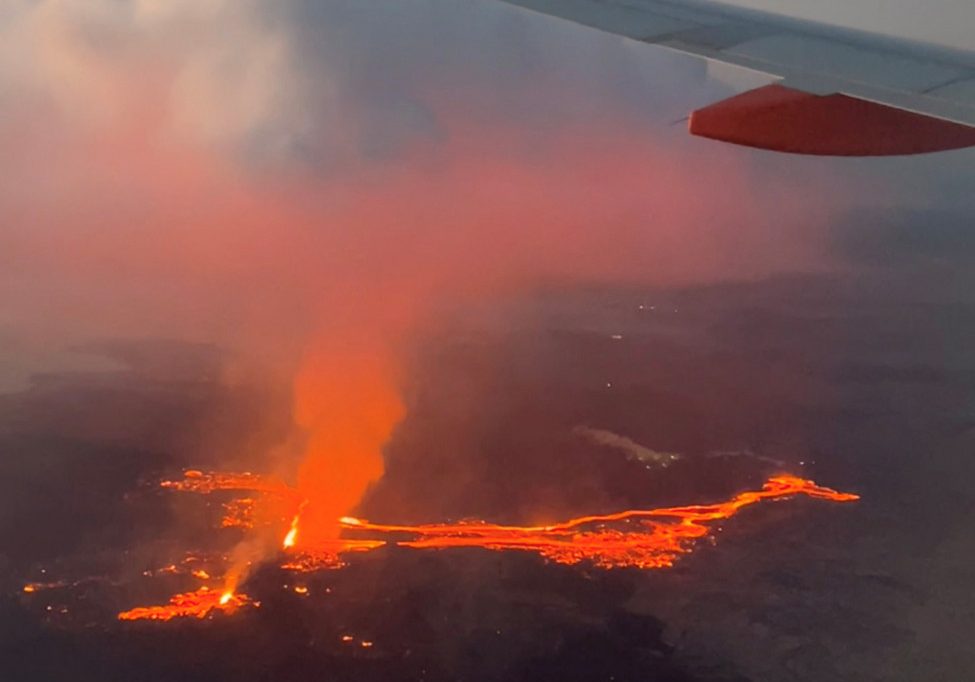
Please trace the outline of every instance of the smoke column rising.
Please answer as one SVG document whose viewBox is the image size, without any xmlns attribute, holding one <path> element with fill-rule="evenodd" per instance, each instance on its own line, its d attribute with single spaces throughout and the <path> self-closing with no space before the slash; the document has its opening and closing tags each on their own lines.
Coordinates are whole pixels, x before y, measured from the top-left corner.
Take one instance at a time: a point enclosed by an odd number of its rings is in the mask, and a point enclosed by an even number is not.
<svg viewBox="0 0 975 682">
<path fill-rule="evenodd" d="M 402 416 L 403 346 L 438 310 L 551 284 L 605 281 L 676 283 L 759 276 L 785 268 L 816 267 L 819 232 L 830 212 L 811 198 L 810 182 L 834 189 L 817 174 L 780 181 L 755 170 L 735 149 L 686 142 L 678 130 L 652 126 L 624 97 L 609 98 L 601 72 L 591 65 L 574 76 L 545 71 L 545 64 L 578 48 L 543 34 L 537 38 L 549 52 L 512 67 L 507 35 L 514 26 L 530 45 L 539 22 L 490 4 L 450 9 L 436 2 L 355 8 L 343 2 L 329 3 L 319 16 L 327 50 L 310 38 L 303 3 L 191 2 L 45 0 L 9 4 L 0 15 L 0 143 L 5 151 L 0 167 L 10 181 L 0 191 L 1 326 L 25 337 L 63 345 L 93 337 L 161 337 L 217 342 L 293 378 L 296 422 L 310 433 L 298 472 L 298 487 L 311 501 L 301 535 L 306 541 L 338 531 L 332 520 L 352 509 L 370 484 L 382 475 L 382 447 Z M 410 14 L 399 43 L 365 31 L 384 17 Z M 443 49 L 463 59 L 432 64 L 429 45 L 446 26 Z M 594 36 L 588 55 L 624 50 L 617 42 Z M 464 41 L 473 20 L 495 27 Z M 394 59 L 377 69 L 370 47 Z M 385 70 L 409 75 L 392 89 Z"/>
</svg>

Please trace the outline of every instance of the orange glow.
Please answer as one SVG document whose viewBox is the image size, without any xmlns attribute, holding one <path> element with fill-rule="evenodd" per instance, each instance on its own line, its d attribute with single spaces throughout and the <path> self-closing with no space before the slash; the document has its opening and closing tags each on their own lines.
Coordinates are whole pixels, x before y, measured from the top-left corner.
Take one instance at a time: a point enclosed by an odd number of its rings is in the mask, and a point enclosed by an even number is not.
<svg viewBox="0 0 975 682">
<path fill-rule="evenodd" d="M 176 618 L 193 617 L 202 619 L 214 612 L 232 613 L 240 607 L 248 605 L 258 606 L 246 595 L 212 591 L 205 586 L 196 591 L 174 595 L 166 605 L 139 607 L 120 613 L 117 619 L 125 621 L 145 620 L 168 621 Z"/>
<path fill-rule="evenodd" d="M 612 514 L 583 516 L 562 523 L 544 526 L 506 526 L 479 521 L 417 525 L 375 523 L 349 516 L 342 516 L 328 526 L 370 536 L 363 538 L 326 537 L 303 543 L 300 553 L 283 564 L 284 569 L 310 571 L 341 566 L 341 554 L 367 552 L 387 544 L 383 536 L 396 535 L 395 544 L 418 549 L 460 547 L 479 547 L 488 549 L 533 551 L 553 561 L 569 564 L 589 560 L 602 567 L 634 566 L 644 568 L 670 567 L 678 556 L 690 551 L 691 542 L 709 534 L 708 524 L 730 518 L 743 508 L 764 500 L 780 499 L 800 495 L 837 502 L 856 501 L 859 496 L 819 486 L 812 481 L 790 475 L 770 477 L 760 491 L 745 491 L 721 503 L 640 510 L 628 510 Z M 190 486 L 170 484 L 174 487 L 207 492 L 218 488 L 214 482 L 219 481 L 240 490 L 246 485 L 255 490 L 273 489 L 283 497 L 295 499 L 298 493 L 282 483 L 267 483 L 255 475 L 199 474 L 188 478 L 197 483 Z M 285 549 L 294 547 L 299 521 L 304 521 L 306 511 L 314 508 L 315 500 L 303 501 L 284 540 Z"/>
<path fill-rule="evenodd" d="M 288 531 L 282 543 L 284 549 L 290 549 L 294 547 L 297 541 L 300 519 L 301 521 L 301 515 L 307 506 L 309 500 L 304 500 L 299 506 L 298 511 L 294 516 L 292 520 Z"/>
<path fill-rule="evenodd" d="M 442 549 L 454 547 L 478 547 L 493 550 L 531 551 L 558 563 L 572 564 L 587 560 L 605 568 L 630 566 L 648 569 L 670 567 L 680 555 L 691 551 L 693 542 L 709 533 L 709 524 L 730 518 L 743 508 L 764 500 L 780 499 L 800 495 L 837 502 L 856 501 L 859 496 L 819 486 L 812 481 L 790 475 L 770 477 L 760 491 L 745 491 L 721 503 L 640 510 L 628 510 L 612 514 L 583 516 L 549 526 L 507 526 L 478 521 L 418 525 L 380 524 L 344 515 L 323 526 L 328 532 L 302 544 L 299 554 L 283 563 L 283 569 L 305 572 L 341 567 L 343 554 L 372 551 L 388 543 L 382 536 L 396 535 L 395 544 L 416 549 Z M 265 481 L 256 475 L 210 474 L 197 473 L 183 482 L 168 484 L 176 489 L 204 492 L 220 489 L 274 490 L 276 495 L 288 499 L 298 499 L 296 491 L 282 483 Z M 306 500 L 301 503 L 283 543 L 286 550 L 295 547 L 299 522 L 304 523 L 308 512 L 315 509 L 317 500 Z M 363 538 L 338 538 L 338 530 L 368 535 Z"/>
<path fill-rule="evenodd" d="M 278 479 L 271 477 L 257 475 L 249 472 L 241 473 L 203 472 L 196 470 L 185 470 L 183 480 L 165 480 L 160 483 L 160 487 L 182 492 L 191 492 L 201 494 L 207 494 L 222 490 L 233 491 L 245 491 L 263 493 L 294 499 L 295 493 L 294 489 Z"/>
<path fill-rule="evenodd" d="M 650 569 L 671 567 L 679 555 L 690 552 L 693 541 L 708 535 L 708 523 L 730 518 L 743 508 L 763 500 L 787 498 L 798 494 L 836 502 L 847 502 L 859 499 L 857 495 L 838 492 L 795 476 L 781 475 L 769 479 L 760 491 L 746 491 L 722 503 L 641 510 L 629 510 L 612 514 L 586 516 L 549 526 L 504 526 L 477 521 L 412 526 L 379 524 L 357 519 L 343 519 L 343 526 L 351 530 L 412 535 L 413 539 L 401 540 L 396 544 L 417 549 L 438 549 L 462 547 L 478 547 L 497 551 L 508 550 L 532 551 L 556 563 L 573 564 L 588 560 L 603 568 L 634 567 Z"/>
<path fill-rule="evenodd" d="M 253 498 L 240 498 L 229 501 L 223 505 L 224 511 L 224 515 L 221 524 L 224 528 L 236 527 L 244 529 L 252 529 L 255 525 L 255 514 L 256 500 Z"/>
<path fill-rule="evenodd" d="M 355 539 L 335 538 L 318 542 L 313 549 L 304 550 L 297 555 L 281 564 L 282 569 L 305 573 L 328 569 L 336 569 L 344 566 L 342 555 L 368 552 L 379 548 L 387 544 L 386 540 L 378 539 Z"/>
<path fill-rule="evenodd" d="M 350 512 L 360 501 L 368 486 L 380 478 L 383 472 L 382 448 L 404 413 L 388 351 L 364 335 L 362 339 L 346 333 L 341 339 L 326 335 L 306 356 L 294 384 L 295 421 L 309 432 L 308 443 L 298 475 L 297 489 L 301 498 L 309 500 L 307 507 L 301 514 L 301 548 L 308 548 L 338 537 L 340 529 L 336 519 Z M 344 322 L 350 328 L 357 326 L 353 319 Z"/>
<path fill-rule="evenodd" d="M 515 550 L 533 552 L 555 563 L 572 564 L 588 561 L 602 568 L 634 567 L 645 569 L 660 569 L 672 566 L 679 556 L 692 551 L 694 542 L 708 535 L 712 523 L 728 519 L 744 508 L 765 500 L 778 500 L 800 495 L 833 502 L 851 502 L 859 499 L 858 495 L 840 492 L 792 475 L 770 477 L 759 491 L 744 491 L 723 502 L 651 509 L 633 509 L 610 514 L 581 516 L 561 523 L 542 526 L 509 526 L 477 521 L 419 525 L 381 524 L 347 516 L 337 518 L 332 524 L 341 529 L 373 536 L 364 538 L 325 538 L 295 554 L 282 564 L 283 569 L 304 572 L 340 568 L 344 554 L 372 551 L 390 542 L 413 549 L 439 549 L 474 547 L 497 551 Z M 222 592 L 212 591 L 205 586 L 194 592 L 175 595 L 167 605 L 136 608 L 118 615 L 121 620 L 168 620 L 178 617 L 205 617 L 215 610 L 230 612 L 243 605 L 258 605 L 244 595 L 235 594 L 238 576 L 231 571 Z M 259 490 L 269 486 L 251 474 L 244 479 L 224 474 L 200 474 L 187 479 L 207 484 L 185 487 L 174 483 L 171 487 L 204 492 L 220 489 L 214 481 L 233 481 L 234 490 L 245 482 Z M 295 532 L 303 515 L 299 514 L 292 519 L 291 531 Z M 304 596 L 309 592 L 305 586 L 296 586 L 293 591 Z M 293 491 L 285 486 L 284 497 L 294 497 Z M 192 573 L 198 577 L 209 575 L 200 570 Z M 35 586 L 27 584 L 23 591 L 30 592 Z M 382 536 L 395 536 L 391 541 Z"/>
<path fill-rule="evenodd" d="M 257 475 L 252 473 L 205 472 L 197 470 L 186 470 L 182 480 L 167 480 L 160 483 L 161 487 L 176 491 L 200 494 L 210 494 L 220 491 L 248 493 L 254 496 L 235 498 L 223 504 L 224 513 L 221 522 L 221 527 L 248 530 L 261 526 L 279 523 L 283 515 L 298 510 L 284 541 L 285 549 L 295 545 L 299 515 L 306 503 L 294 488 L 276 478 Z"/>
<path fill-rule="evenodd" d="M 295 545 L 297 534 L 297 524 L 299 517 L 295 516 L 290 529 L 286 535 L 282 543 L 284 548 L 291 548 Z"/>
</svg>

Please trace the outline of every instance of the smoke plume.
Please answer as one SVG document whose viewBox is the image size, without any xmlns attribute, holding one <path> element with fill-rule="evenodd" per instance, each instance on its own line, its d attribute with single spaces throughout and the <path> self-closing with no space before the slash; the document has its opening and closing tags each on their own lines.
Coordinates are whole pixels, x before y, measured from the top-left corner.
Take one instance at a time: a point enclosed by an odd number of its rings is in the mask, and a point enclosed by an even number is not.
<svg viewBox="0 0 975 682">
<path fill-rule="evenodd" d="M 9 333 L 42 344 L 68 345 L 95 337 L 163 337 L 217 343 L 278 373 L 294 385 L 294 419 L 308 434 L 297 470 L 297 486 L 311 501 L 305 537 L 335 532 L 330 521 L 353 508 L 369 485 L 382 475 L 382 447 L 404 415 L 405 347 L 442 310 L 553 284 L 604 281 L 671 283 L 757 277 L 780 269 L 815 267 L 828 210 L 810 198 L 810 183 L 833 189 L 817 172 L 775 180 L 734 149 L 685 140 L 681 131 L 654 122 L 687 97 L 675 82 L 700 89 L 701 71 L 685 62 L 643 56 L 611 39 L 550 25 L 492 3 L 282 3 L 166 0 L 23 0 L 0 11 L 0 167 L 8 181 L 0 190 L 0 324 Z"/>
</svg>

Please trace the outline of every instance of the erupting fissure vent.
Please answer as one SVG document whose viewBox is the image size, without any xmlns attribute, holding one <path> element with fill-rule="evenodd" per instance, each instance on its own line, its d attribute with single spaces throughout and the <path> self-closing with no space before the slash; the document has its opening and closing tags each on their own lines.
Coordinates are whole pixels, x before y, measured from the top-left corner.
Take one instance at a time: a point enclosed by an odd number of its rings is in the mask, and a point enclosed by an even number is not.
<svg viewBox="0 0 975 682">
<path fill-rule="evenodd" d="M 624 567 L 658 569 L 670 567 L 681 555 L 692 551 L 695 542 L 709 535 L 713 524 L 734 516 L 739 510 L 762 501 L 783 499 L 799 495 L 835 502 L 850 502 L 860 498 L 854 494 L 840 492 L 792 475 L 771 476 L 760 490 L 742 492 L 723 502 L 651 509 L 633 509 L 611 514 L 584 516 L 545 526 L 514 526 L 475 521 L 417 525 L 376 523 L 353 517 L 336 519 L 334 537 L 324 540 L 316 533 L 309 539 L 300 531 L 304 512 L 314 504 L 283 483 L 250 474 L 240 475 L 189 471 L 181 481 L 163 482 L 164 488 L 206 494 L 221 490 L 241 491 L 253 495 L 254 504 L 286 502 L 277 522 L 283 529 L 282 551 L 285 556 L 281 567 L 295 571 L 312 571 L 343 566 L 341 556 L 355 552 L 367 552 L 389 544 L 421 550 L 472 547 L 495 551 L 530 551 L 556 563 L 569 564 L 588 562 L 605 569 Z M 231 612 L 244 605 L 259 605 L 235 590 L 239 572 L 229 568 L 221 590 L 208 587 L 175 596 L 167 604 L 136 608 L 119 614 L 120 620 L 167 620 L 178 617 L 204 618 L 215 612 Z M 227 507 L 233 515 L 236 506 Z"/>
</svg>

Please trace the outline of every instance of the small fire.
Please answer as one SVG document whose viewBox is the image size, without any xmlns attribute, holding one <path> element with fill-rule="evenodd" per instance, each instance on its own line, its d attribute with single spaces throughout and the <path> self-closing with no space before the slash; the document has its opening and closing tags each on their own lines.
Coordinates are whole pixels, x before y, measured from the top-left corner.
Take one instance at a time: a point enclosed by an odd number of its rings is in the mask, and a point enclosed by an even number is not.
<svg viewBox="0 0 975 682">
<path fill-rule="evenodd" d="M 177 618 L 195 617 L 202 620 L 216 611 L 232 614 L 239 607 L 258 604 L 245 595 L 213 591 L 204 586 L 196 591 L 174 595 L 167 604 L 161 605 L 135 608 L 118 614 L 118 619 L 124 621 L 148 620 L 167 621 Z"/>
<path fill-rule="evenodd" d="M 292 520 L 288 531 L 283 541 L 283 546 L 286 550 L 294 547 L 296 543 L 301 515 L 308 503 L 308 500 L 303 500 L 299 506 L 297 511 Z"/>
<path fill-rule="evenodd" d="M 294 547 L 297 536 L 297 524 L 300 517 L 295 516 L 290 529 L 283 540 L 283 547 L 287 549 Z"/>
</svg>

